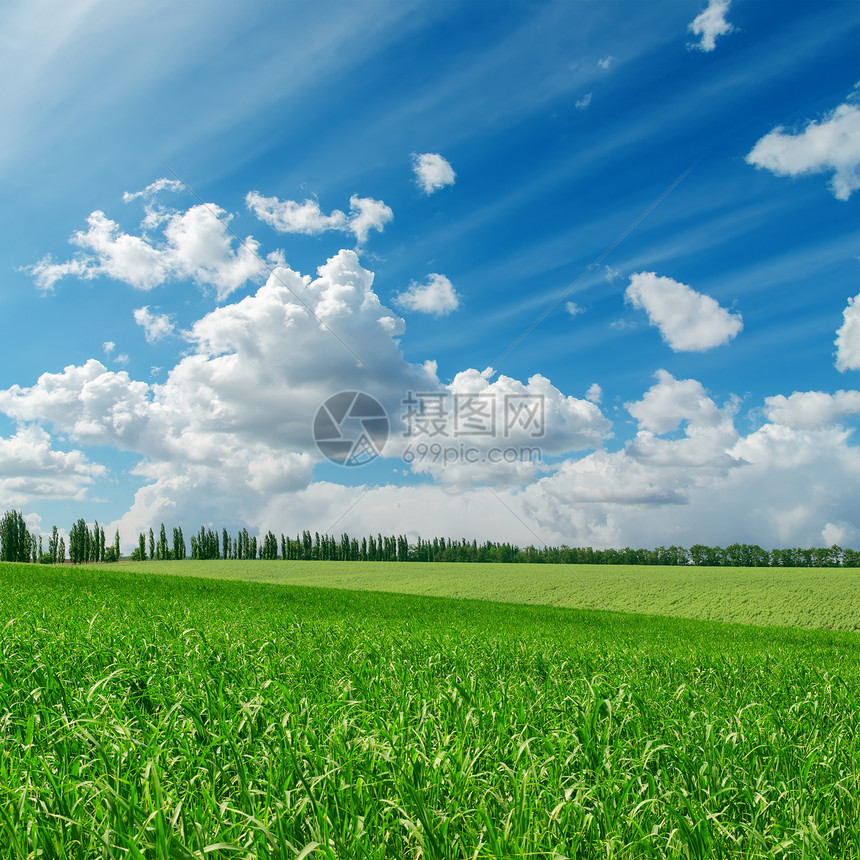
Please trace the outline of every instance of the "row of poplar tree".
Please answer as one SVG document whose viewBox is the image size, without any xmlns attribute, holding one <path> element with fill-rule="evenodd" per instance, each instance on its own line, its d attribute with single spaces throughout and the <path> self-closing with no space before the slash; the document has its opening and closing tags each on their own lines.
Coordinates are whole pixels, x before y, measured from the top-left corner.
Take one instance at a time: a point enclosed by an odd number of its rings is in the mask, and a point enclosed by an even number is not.
<svg viewBox="0 0 860 860">
<path fill-rule="evenodd" d="M 263 536 L 250 535 L 246 527 L 235 535 L 203 526 L 190 539 L 190 557 L 196 559 L 366 561 L 424 561 L 451 562 L 669 565 L 767 567 L 860 567 L 860 552 L 839 547 L 768 549 L 749 544 L 733 544 L 724 548 L 698 544 L 688 548 L 674 546 L 649 549 L 593 549 L 589 547 L 519 547 L 511 543 L 483 542 L 437 538 L 409 543 L 406 536 L 370 535 L 359 540 L 345 533 L 338 537 L 306 530 L 294 538 L 268 532 Z M 56 563 L 66 560 L 66 544 L 55 525 L 45 547 L 42 534 L 37 538 L 28 531 L 22 512 L 10 511 L 0 521 L 0 561 Z M 96 522 L 91 530 L 83 519 L 79 519 L 69 532 L 68 557 L 72 563 L 119 561 L 120 557 L 120 537 L 118 529 L 111 545 L 106 544 L 104 529 Z M 153 529 L 139 535 L 131 560 L 153 560 L 186 559 L 187 545 L 181 528 L 174 526 L 170 540 L 164 523 L 157 538 Z"/>
<path fill-rule="evenodd" d="M 45 545 L 44 535 L 31 535 L 21 511 L 7 511 L 0 522 L 0 561 L 25 562 L 52 564 L 64 562 L 67 556 L 66 542 L 54 525 Z M 119 561 L 120 557 L 120 537 L 117 529 L 112 545 L 107 545 L 104 530 L 96 521 L 91 531 L 84 519 L 78 519 L 69 532 L 68 557 L 72 563 L 103 562 Z"/>
<path fill-rule="evenodd" d="M 271 530 L 259 537 L 250 535 L 246 527 L 233 536 L 224 528 L 220 532 L 202 526 L 198 533 L 190 537 L 191 558 L 199 559 L 326 560 L 412 561 L 412 550 L 405 535 L 397 536 L 369 536 L 359 540 L 344 534 L 339 538 L 305 531 L 294 539 L 281 534 L 279 539 Z M 167 530 L 162 523 L 158 540 L 153 529 L 138 535 L 138 544 L 131 555 L 131 560 L 158 560 L 186 558 L 186 547 L 181 528 L 174 528 L 172 545 L 167 540 Z"/>
</svg>

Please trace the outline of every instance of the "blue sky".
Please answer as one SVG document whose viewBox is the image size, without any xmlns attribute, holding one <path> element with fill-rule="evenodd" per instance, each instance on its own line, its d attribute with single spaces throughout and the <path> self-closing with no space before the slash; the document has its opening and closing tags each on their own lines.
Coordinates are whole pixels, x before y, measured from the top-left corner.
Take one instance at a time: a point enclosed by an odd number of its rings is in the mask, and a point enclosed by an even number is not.
<svg viewBox="0 0 860 860">
<path fill-rule="evenodd" d="M 753 542 L 765 545 L 860 544 L 860 460 L 855 433 L 860 412 L 860 254 L 860 12 L 854 2 L 403 2 L 356 3 L 69 3 L 8 3 L 0 15 L 5 90 L 2 94 L 0 244 L 0 509 L 21 508 L 35 529 L 68 528 L 80 516 L 119 528 L 129 549 L 149 525 L 215 526 L 439 535 L 599 546 Z M 539 460 L 486 463 L 489 450 L 532 441 L 528 433 L 488 437 L 406 438 L 401 404 L 410 390 L 453 404 L 479 396 L 501 411 L 505 395 L 544 403 Z M 374 463 L 351 469 L 324 460 L 310 431 L 320 403 L 340 390 L 366 390 L 382 402 L 391 417 L 391 438 Z M 444 463 L 406 454 L 409 442 L 442 445 Z M 462 444 L 474 445 L 479 463 L 463 459 Z"/>
</svg>

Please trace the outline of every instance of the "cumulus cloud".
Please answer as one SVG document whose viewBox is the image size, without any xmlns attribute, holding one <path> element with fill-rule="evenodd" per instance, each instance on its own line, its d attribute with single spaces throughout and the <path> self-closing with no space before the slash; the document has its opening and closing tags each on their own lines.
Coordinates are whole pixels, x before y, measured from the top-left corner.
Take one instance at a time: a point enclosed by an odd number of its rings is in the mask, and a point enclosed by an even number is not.
<svg viewBox="0 0 860 860">
<path fill-rule="evenodd" d="M 835 536 L 849 543 L 860 537 L 854 512 L 860 508 L 860 453 L 842 419 L 858 412 L 858 392 L 799 392 L 767 399 L 763 425 L 743 436 L 735 426 L 737 402 L 717 403 L 701 383 L 660 371 L 645 394 L 624 406 L 637 429 L 619 450 L 606 449 L 614 427 L 598 406 L 603 390 L 592 384 L 584 399 L 569 396 L 539 374 L 524 381 L 467 368 L 442 385 L 433 362 L 406 362 L 398 343 L 406 324 L 373 292 L 373 273 L 361 267 L 355 251 L 340 251 L 310 276 L 280 265 L 253 294 L 217 308 L 196 321 L 187 333 L 190 350 L 156 383 L 137 380 L 94 359 L 42 376 L 31 386 L 0 391 L 0 410 L 19 423 L 17 438 L 0 442 L 0 495 L 19 508 L 45 495 L 77 498 L 107 476 L 80 452 L 64 453 L 58 447 L 106 446 L 135 454 L 141 487 L 118 525 L 126 541 L 158 521 L 196 528 L 200 523 L 288 531 L 305 528 L 366 534 L 380 528 L 410 535 L 461 534 L 465 522 L 475 538 L 595 546 L 752 542 L 764 545 L 809 545 Z M 379 474 L 406 475 L 405 484 L 343 486 L 314 478 L 322 458 L 312 439 L 313 415 L 327 396 L 342 390 L 365 390 L 381 401 L 392 422 Z M 448 414 L 434 437 L 412 434 L 417 415 L 406 408 L 410 398 L 443 405 Z M 456 459 L 406 458 L 407 446 L 421 443 L 454 453 Z M 539 458 L 488 459 L 492 451 L 538 450 Z"/>
<path fill-rule="evenodd" d="M 254 190 L 246 194 L 246 205 L 256 216 L 279 232 L 315 235 L 330 230 L 343 230 L 348 222 L 346 214 L 338 209 L 328 215 L 324 215 L 317 200 L 306 199 L 301 203 L 290 200 L 281 201 L 276 197 L 264 197 Z"/>
<path fill-rule="evenodd" d="M 355 235 L 359 244 L 363 244 L 367 240 L 368 234 L 372 229 L 382 233 L 385 225 L 394 217 L 391 208 L 381 201 L 370 198 L 363 198 L 353 195 L 350 199 L 350 213 L 349 228 Z"/>
<path fill-rule="evenodd" d="M 657 512 L 663 505 L 685 505 L 693 488 L 712 484 L 743 464 L 731 451 L 738 438 L 732 419 L 732 408 L 718 407 L 697 380 L 678 380 L 666 371 L 659 371 L 654 386 L 637 402 L 625 406 L 639 424 L 638 433 L 620 451 L 610 452 L 600 449 L 580 459 L 568 459 L 551 475 L 527 490 L 536 512 L 553 508 L 556 512 L 550 519 L 555 529 L 561 529 L 567 512 L 582 506 L 600 506 L 589 515 L 596 516 L 617 535 L 622 520 L 637 505 L 650 510 L 652 521 L 666 518 L 667 514 Z M 574 535 L 580 529 L 574 523 L 583 517 L 569 514 L 570 530 Z M 682 438 L 660 438 L 681 428 L 685 428 Z"/>
<path fill-rule="evenodd" d="M 591 102 L 593 94 L 590 92 L 585 95 L 576 101 L 575 105 L 576 109 L 582 111 L 586 110 L 589 106 Z"/>
<path fill-rule="evenodd" d="M 353 232 L 359 244 L 365 243 L 371 230 L 383 231 L 385 226 L 393 217 L 393 211 L 383 202 L 367 197 L 351 196 L 349 215 L 338 209 L 325 216 L 317 200 L 306 199 L 300 203 L 290 200 L 280 200 L 276 197 L 265 197 L 254 190 L 246 194 L 246 203 L 250 211 L 258 218 L 279 232 L 317 235 L 327 231 Z"/>
<path fill-rule="evenodd" d="M 598 66 L 604 71 L 608 70 L 615 61 L 615 58 L 611 55 L 607 55 L 606 57 L 602 58 L 598 61 Z"/>
<path fill-rule="evenodd" d="M 687 546 L 697 542 L 724 545 L 736 542 L 756 543 L 766 547 L 821 545 L 823 531 L 834 518 L 834 512 L 844 512 L 853 525 L 843 533 L 849 543 L 860 538 L 853 512 L 860 503 L 860 450 L 849 443 L 848 431 L 832 427 L 804 431 L 769 423 L 746 436 L 737 436 L 727 415 L 721 431 L 716 426 L 702 436 L 693 422 L 690 435 L 678 440 L 648 437 L 645 430 L 620 452 L 597 451 L 580 459 L 567 461 L 553 474 L 527 487 L 520 496 L 520 510 L 527 511 L 534 528 L 541 534 L 574 545 L 613 546 L 653 546 L 656 541 Z"/>
<path fill-rule="evenodd" d="M 837 348 L 835 365 L 840 372 L 860 369 L 860 295 L 848 299 L 848 303 L 843 313 L 843 325 L 837 330 L 835 344 Z"/>
<path fill-rule="evenodd" d="M 291 492 L 310 483 L 313 466 L 322 459 L 311 436 L 313 415 L 325 398 L 343 389 L 362 389 L 379 397 L 395 420 L 404 390 L 433 390 L 440 387 L 432 365 L 414 365 L 404 361 L 395 338 L 403 331 L 403 321 L 382 305 L 372 289 L 373 274 L 361 267 L 354 251 L 342 251 L 319 268 L 316 279 L 281 266 L 254 295 L 214 310 L 195 322 L 186 336 L 193 349 L 168 372 L 165 383 L 150 384 L 130 378 L 127 372 L 112 372 L 96 359 L 41 376 L 32 387 L 15 386 L 0 393 L 0 410 L 20 422 L 38 422 L 83 444 L 110 446 L 140 454 L 136 472 L 168 500 L 180 481 L 190 500 L 214 493 L 251 500 L 264 492 Z"/>
<path fill-rule="evenodd" d="M 441 274 L 431 273 L 424 283 L 411 282 L 408 288 L 394 297 L 395 304 L 403 310 L 431 314 L 438 317 L 446 315 L 458 309 L 460 305 L 459 296 L 448 278 Z"/>
<path fill-rule="evenodd" d="M 222 299 L 250 280 L 258 279 L 269 270 L 268 263 L 258 254 L 259 243 L 249 236 L 236 247 L 228 225 L 232 217 L 219 207 L 209 204 L 199 204 L 183 212 L 163 213 L 157 220 L 163 224 L 164 241 L 153 243 L 144 235 L 139 236 L 124 232 L 117 223 L 98 210 L 89 215 L 86 230 L 75 232 L 69 241 L 83 250 L 70 261 L 55 263 L 49 254 L 29 269 L 40 289 L 50 291 L 59 279 L 70 275 L 85 279 L 108 277 L 124 282 L 137 289 L 148 291 L 170 280 L 189 279 L 201 285 L 215 288 L 218 298 Z"/>
<path fill-rule="evenodd" d="M 571 317 L 575 317 L 584 313 L 586 311 L 583 307 L 572 301 L 568 301 L 565 305 L 565 309 Z"/>
<path fill-rule="evenodd" d="M 537 374 L 525 383 L 503 375 L 492 381 L 492 367 L 480 372 L 472 368 L 458 373 L 445 389 L 429 396 L 424 413 L 416 406 L 408 429 L 412 446 L 437 444 L 459 454 L 451 461 L 431 456 L 412 460 L 412 472 L 429 474 L 444 485 L 466 487 L 482 484 L 497 486 L 526 483 L 543 469 L 543 458 L 599 447 L 610 432 L 611 424 L 593 402 L 565 395 L 544 376 Z"/>
<path fill-rule="evenodd" d="M 43 423 L 51 425 L 56 432 L 69 436 L 81 443 L 110 446 L 133 450 L 139 446 L 143 428 L 148 420 L 150 394 L 149 385 L 131 379 L 126 371 L 112 372 L 96 359 L 89 359 L 83 366 L 69 365 L 60 373 L 43 373 L 32 387 L 15 386 L 0 392 L 0 410 L 21 423 Z"/>
<path fill-rule="evenodd" d="M 0 505 L 7 507 L 20 507 L 31 504 L 38 499 L 83 499 L 94 480 L 106 474 L 104 467 L 87 459 L 81 451 L 64 452 L 53 449 L 51 436 L 43 429 L 34 425 L 19 428 L 14 436 L 6 438 L 0 437 Z"/>
<path fill-rule="evenodd" d="M 455 183 L 456 175 L 450 163 L 442 155 L 435 153 L 412 154 L 413 171 L 418 184 L 427 196 L 441 189 Z"/>
<path fill-rule="evenodd" d="M 673 351 L 704 351 L 727 343 L 741 331 L 743 324 L 741 315 L 722 308 L 712 297 L 699 293 L 687 285 L 666 277 L 659 277 L 653 271 L 632 274 L 625 297 L 637 308 L 647 311 L 650 323 L 659 329 L 664 340 Z"/>
<path fill-rule="evenodd" d="M 839 422 L 848 415 L 860 413 L 860 391 L 852 390 L 840 390 L 832 394 L 819 391 L 794 392 L 790 396 L 778 395 L 765 398 L 767 419 L 772 423 L 799 429 L 811 429 L 828 426 Z"/>
<path fill-rule="evenodd" d="M 726 19 L 730 4 L 730 0 L 709 0 L 709 5 L 691 23 L 688 29 L 695 35 L 700 37 L 700 42 L 690 46 L 705 52 L 709 52 L 715 50 L 717 37 L 725 35 L 733 31 L 733 27 Z"/>
<path fill-rule="evenodd" d="M 173 334 L 175 327 L 168 314 L 155 314 L 150 311 L 149 306 L 144 306 L 134 310 L 133 314 L 136 323 L 144 329 L 144 335 L 148 343 L 154 343 L 167 337 Z"/>
<path fill-rule="evenodd" d="M 628 410 L 638 422 L 641 429 L 657 434 L 663 434 L 676 430 L 683 421 L 689 421 L 692 425 L 710 427 L 722 421 L 721 412 L 697 379 L 678 380 L 665 370 L 661 370 L 656 373 L 657 382 L 643 397 L 640 401 L 627 405 Z"/>
<path fill-rule="evenodd" d="M 788 132 L 781 126 L 775 128 L 757 142 L 745 159 L 750 165 L 769 170 L 776 175 L 794 177 L 806 174 L 833 172 L 829 185 L 836 199 L 846 201 L 860 186 L 860 107 L 851 103 L 843 103 L 819 122 L 811 121 L 802 132 L 794 133 Z"/>
<path fill-rule="evenodd" d="M 168 243 L 167 257 L 177 275 L 190 278 L 201 285 L 215 287 L 218 298 L 222 300 L 247 282 L 257 280 L 269 272 L 269 264 L 259 254 L 259 243 L 249 236 L 240 242 L 238 248 L 233 249 L 233 236 L 227 228 L 233 217 L 219 207 L 203 204 L 192 207 L 185 212 L 170 218 L 164 230 Z"/>
<path fill-rule="evenodd" d="M 464 521 L 477 539 L 507 539 L 523 545 L 542 542 L 583 546 L 653 546 L 657 541 L 688 546 L 698 542 L 725 545 L 738 541 L 771 546 L 804 546 L 836 542 L 852 546 L 860 537 L 855 512 L 860 504 L 860 450 L 850 444 L 849 432 L 835 426 L 802 430 L 769 422 L 743 437 L 733 425 L 734 404 L 719 406 L 696 380 L 679 380 L 664 371 L 641 399 L 628 405 L 641 420 L 636 437 L 618 451 L 599 449 L 580 457 L 567 457 L 521 487 L 514 482 L 505 487 L 491 474 L 492 491 L 468 483 L 467 472 L 423 486 L 342 487 L 315 482 L 292 496 L 266 500 L 255 521 L 276 531 L 286 519 L 330 529 L 333 522 L 352 533 L 374 532 L 382 520 L 395 531 L 411 535 L 461 534 Z M 482 385 L 475 376 L 489 381 L 489 373 L 469 373 L 469 385 Z M 471 479 L 487 478 L 476 468 Z"/>
</svg>

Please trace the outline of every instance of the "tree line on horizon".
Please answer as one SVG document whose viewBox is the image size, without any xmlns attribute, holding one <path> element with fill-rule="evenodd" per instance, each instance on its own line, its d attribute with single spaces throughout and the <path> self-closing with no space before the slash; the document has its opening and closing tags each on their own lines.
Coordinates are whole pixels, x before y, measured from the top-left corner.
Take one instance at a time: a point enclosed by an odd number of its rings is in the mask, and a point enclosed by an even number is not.
<svg viewBox="0 0 860 860">
<path fill-rule="evenodd" d="M 404 562 L 610 564 L 639 565 L 775 567 L 860 567 L 860 552 L 838 546 L 765 550 L 757 545 L 736 543 L 723 548 L 696 544 L 690 547 L 660 546 L 652 549 L 571 547 L 523 547 L 511 543 L 447 538 L 419 539 L 411 544 L 405 535 L 352 537 L 345 533 L 339 537 L 306 530 L 293 539 L 283 534 L 278 538 L 271 530 L 260 536 L 249 534 L 246 527 L 235 535 L 203 525 L 190 539 L 190 558 L 208 560 L 292 560 Z M 73 564 L 120 561 L 120 535 L 117 529 L 112 544 L 106 544 L 104 528 L 95 522 L 91 530 L 84 519 L 78 519 L 69 532 L 68 557 L 64 539 L 54 525 L 45 548 L 42 535 L 30 534 L 21 511 L 7 511 L 0 522 L 0 561 L 54 564 L 69 561 Z M 157 538 L 153 529 L 141 534 L 129 560 L 180 560 L 189 557 L 182 529 L 174 526 L 170 541 L 164 523 Z"/>
</svg>

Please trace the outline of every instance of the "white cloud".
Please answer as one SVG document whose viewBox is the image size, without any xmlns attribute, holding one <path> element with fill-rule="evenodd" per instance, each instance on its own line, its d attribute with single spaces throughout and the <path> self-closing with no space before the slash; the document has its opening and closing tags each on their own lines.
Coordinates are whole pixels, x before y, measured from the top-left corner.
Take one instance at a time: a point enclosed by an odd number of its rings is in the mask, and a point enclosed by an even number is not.
<svg viewBox="0 0 860 860">
<path fill-rule="evenodd" d="M 184 186 L 180 181 L 161 178 L 148 185 L 145 189 L 135 192 L 123 192 L 123 202 L 130 202 L 139 199 L 150 199 L 162 191 L 167 190 L 173 192 L 179 192 L 183 190 Z"/>
<path fill-rule="evenodd" d="M 640 429 L 656 434 L 664 434 L 676 430 L 684 420 L 696 426 L 711 427 L 722 422 L 722 413 L 699 382 L 693 379 L 677 380 L 665 370 L 660 370 L 655 375 L 658 381 L 637 403 L 627 404 L 628 411 L 639 423 Z"/>
<path fill-rule="evenodd" d="M 231 216 L 219 207 L 207 203 L 192 207 L 183 213 L 170 218 L 164 230 L 168 243 L 167 257 L 178 276 L 189 277 L 202 286 L 215 286 L 218 299 L 222 300 L 247 282 L 257 280 L 269 272 L 269 265 L 258 253 L 259 243 L 250 236 L 241 241 L 237 249 L 233 249 L 233 237 L 228 229 Z M 270 263 L 275 259 L 270 254 Z"/>
<path fill-rule="evenodd" d="M 395 339 L 403 331 L 403 322 L 382 306 L 372 289 L 373 274 L 360 266 L 355 251 L 342 251 L 319 268 L 316 280 L 283 267 L 276 270 L 254 295 L 216 309 L 196 322 L 186 335 L 193 348 L 169 373 L 163 385 L 132 380 L 126 372 L 111 372 L 95 359 L 55 374 L 43 374 L 34 386 L 0 391 L 0 410 L 20 422 L 39 422 L 84 444 L 112 446 L 142 455 L 135 472 L 167 493 L 181 474 L 182 487 L 199 497 L 215 492 L 253 500 L 256 493 L 294 490 L 310 482 L 313 465 L 321 459 L 311 436 L 313 414 L 328 395 L 353 387 L 375 394 L 396 419 L 404 391 L 439 389 L 433 367 L 406 363 Z M 305 305 L 294 298 L 300 292 Z"/>
<path fill-rule="evenodd" d="M 637 324 L 630 320 L 622 319 L 618 319 L 609 323 L 609 328 L 614 331 L 622 331 L 637 328 Z"/>
<path fill-rule="evenodd" d="M 781 126 L 774 129 L 758 141 L 745 159 L 751 165 L 769 170 L 777 175 L 793 177 L 806 174 L 834 172 L 829 187 L 836 198 L 845 201 L 860 187 L 860 107 L 849 102 L 840 105 L 820 122 L 810 121 L 803 131 L 795 134 L 788 132 Z"/>
<path fill-rule="evenodd" d="M 118 224 L 110 219 L 102 211 L 95 211 L 88 217 L 88 230 L 75 232 L 70 241 L 81 248 L 95 252 L 95 259 L 91 258 L 85 277 L 92 278 L 104 275 L 127 283 L 141 290 L 149 290 L 163 283 L 168 278 L 169 264 L 163 253 L 148 243 L 145 239 L 122 232 Z"/>
<path fill-rule="evenodd" d="M 79 445 L 105 446 L 135 453 L 141 486 L 119 525 L 126 541 L 158 521 L 197 528 L 202 521 L 233 528 L 311 529 L 368 533 L 380 528 L 396 533 L 462 535 L 465 522 L 469 538 L 596 546 L 752 542 L 764 545 L 807 545 L 838 537 L 849 543 L 860 538 L 855 512 L 860 508 L 860 453 L 840 418 L 857 412 L 858 392 L 799 392 L 765 401 L 766 424 L 742 436 L 735 426 L 736 402 L 717 404 L 697 379 L 677 379 L 662 370 L 642 397 L 625 405 L 636 426 L 635 436 L 616 452 L 602 447 L 614 428 L 597 404 L 603 391 L 593 383 L 583 399 L 568 396 L 540 374 L 524 382 L 487 371 L 463 370 L 447 386 L 439 383 L 434 362 L 411 364 L 398 347 L 405 323 L 372 292 L 373 274 L 362 267 L 354 251 L 340 251 L 309 277 L 280 266 L 254 294 L 217 308 L 194 323 L 187 334 L 191 349 L 156 384 L 138 381 L 95 360 L 40 377 L 34 385 L 0 391 L 0 410 L 19 422 L 19 441 L 0 444 L 0 463 L 32 462 L 33 480 L 0 476 L 0 494 L 21 508 L 39 498 L 39 492 L 71 495 L 86 492 L 105 472 L 79 454 L 57 454 L 48 431 Z M 404 486 L 342 486 L 313 479 L 320 459 L 310 431 L 317 407 L 333 392 L 352 389 L 368 391 L 382 402 L 392 420 L 381 468 L 430 480 Z M 496 438 L 464 435 L 431 439 L 404 437 L 404 396 L 411 390 L 469 404 L 490 398 Z M 477 452 L 475 462 L 400 461 L 410 440 Z M 506 425 L 508 397 L 543 405 L 545 428 L 537 437 L 528 421 Z M 541 460 L 486 461 L 491 448 L 521 450 L 524 445 L 540 449 Z"/>
<path fill-rule="evenodd" d="M 625 296 L 636 307 L 646 310 L 650 323 L 659 329 L 664 340 L 673 351 L 704 351 L 727 343 L 741 331 L 743 324 L 741 315 L 722 308 L 712 297 L 699 293 L 690 287 L 667 277 L 658 277 L 653 271 L 632 274 Z"/>
<path fill-rule="evenodd" d="M 572 301 L 568 301 L 565 305 L 565 309 L 571 317 L 575 317 L 584 313 L 586 311 L 583 307 Z"/>
<path fill-rule="evenodd" d="M 557 472 L 524 489 L 522 505 L 530 514 L 529 522 L 546 539 L 576 545 L 609 546 L 653 546 L 656 542 L 686 546 L 696 543 L 716 545 L 744 542 L 766 546 L 808 546 L 822 543 L 822 531 L 838 511 L 853 521 L 860 499 L 860 452 L 848 443 L 848 433 L 830 428 L 806 431 L 768 424 L 746 437 L 738 437 L 727 415 L 722 431 L 715 427 L 704 433 L 693 425 L 692 434 L 680 440 L 659 439 L 642 432 L 624 450 L 612 453 L 600 451 L 562 465 Z M 860 538 L 856 524 L 851 539 Z"/>
<path fill-rule="evenodd" d="M 822 530 L 822 539 L 825 546 L 841 545 L 845 545 L 846 541 L 851 539 L 849 536 L 856 530 L 847 523 L 840 523 L 838 524 L 827 522 Z"/>
<path fill-rule="evenodd" d="M 44 429 L 32 425 L 20 427 L 14 436 L 6 438 L 0 437 L 0 506 L 7 508 L 29 505 L 40 499 L 82 499 L 95 479 L 105 474 L 104 466 L 89 461 L 81 451 L 62 452 L 53 449 L 51 437 Z"/>
<path fill-rule="evenodd" d="M 767 418 L 770 422 L 798 429 L 813 429 L 838 423 L 845 417 L 852 414 L 860 413 L 860 391 L 852 390 L 840 390 L 831 395 L 820 391 L 795 392 L 788 397 L 778 395 L 765 398 Z"/>
<path fill-rule="evenodd" d="M 461 469 L 458 482 L 440 475 L 450 486 L 394 487 L 342 487 L 316 483 L 289 499 L 268 500 L 257 522 L 276 531 L 280 523 L 297 519 L 325 530 L 353 504 L 358 503 L 337 526 L 353 533 L 374 532 L 382 520 L 398 533 L 460 535 L 467 521 L 470 536 L 528 544 L 541 542 L 593 547 L 711 544 L 756 543 L 766 547 L 829 544 L 835 536 L 845 546 L 860 539 L 855 513 L 860 505 L 860 453 L 845 431 L 832 428 L 801 430 L 769 423 L 744 437 L 733 427 L 733 405 L 721 409 L 695 380 L 677 380 L 663 372 L 641 400 L 629 405 L 643 420 L 636 438 L 618 452 L 596 451 L 578 459 L 568 458 L 522 488 L 496 484 L 492 492 L 468 484 L 468 475 Z M 682 438 L 664 438 L 651 427 L 674 433 L 681 424 L 686 425 Z M 470 372 L 474 384 L 486 375 Z M 472 480 L 488 477 L 475 470 Z"/>
<path fill-rule="evenodd" d="M 428 196 L 441 188 L 454 184 L 456 175 L 450 163 L 442 155 L 435 153 L 412 154 L 413 170 L 418 184 Z"/>
<path fill-rule="evenodd" d="M 528 483 L 542 470 L 544 458 L 600 447 L 611 429 L 611 424 L 593 402 L 565 395 L 544 376 L 537 374 L 525 383 L 503 375 L 491 382 L 492 369 L 488 368 L 481 372 L 471 369 L 458 373 L 447 387 L 447 413 L 439 435 L 434 435 L 432 421 L 427 424 L 432 432 L 416 433 L 410 441 L 415 445 L 438 443 L 459 455 L 450 461 L 432 457 L 412 461 L 412 471 L 431 475 L 443 485 L 469 487 L 479 484 L 498 486 Z M 460 457 L 460 445 L 469 451 Z"/>
<path fill-rule="evenodd" d="M 182 212 L 161 213 L 156 220 L 164 225 L 164 241 L 154 245 L 148 238 L 123 232 L 118 224 L 97 210 L 87 218 L 88 230 L 75 232 L 69 241 L 84 251 L 65 263 L 54 263 L 49 255 L 29 269 L 41 290 L 50 290 L 60 278 L 70 275 L 90 279 L 106 276 L 126 283 L 137 289 L 150 290 L 172 279 L 189 279 L 201 285 L 215 287 L 218 298 L 222 299 L 250 280 L 258 279 L 268 271 L 268 263 L 258 255 L 259 243 L 249 236 L 234 249 L 232 236 L 228 227 L 231 217 L 217 206 L 202 203 Z M 150 212 L 146 217 L 149 227 L 154 223 Z"/>
<path fill-rule="evenodd" d="M 598 61 L 598 66 L 604 70 L 608 70 L 615 61 L 615 59 L 612 55 L 608 55 Z"/>
<path fill-rule="evenodd" d="M 589 106 L 592 100 L 592 95 L 594 95 L 590 92 L 585 95 L 576 101 L 575 106 L 577 110 L 586 110 Z"/>
<path fill-rule="evenodd" d="M 733 27 L 726 19 L 730 4 L 730 0 L 709 0 L 709 5 L 691 23 L 688 29 L 695 35 L 700 37 L 699 43 L 691 46 L 706 52 L 714 51 L 716 44 L 716 38 L 732 32 Z"/>
<path fill-rule="evenodd" d="M 659 371 L 656 384 L 639 400 L 626 406 L 640 426 L 637 434 L 622 450 L 612 453 L 600 449 L 582 459 L 565 461 L 554 474 L 541 480 L 526 492 L 555 530 L 563 530 L 566 519 L 571 542 L 588 519 L 602 521 L 605 538 L 610 545 L 619 540 L 629 543 L 624 520 L 639 515 L 661 534 L 661 540 L 667 540 L 665 505 L 680 506 L 688 502 L 691 491 L 700 486 L 711 486 L 742 465 L 743 461 L 731 452 L 739 437 L 733 425 L 731 408 L 719 408 L 696 380 L 677 380 L 665 371 Z M 662 434 L 673 433 L 684 424 L 684 436 L 677 439 L 660 438 Z M 654 545 L 653 539 L 637 545 Z M 583 508 L 594 507 L 583 517 Z"/>
<path fill-rule="evenodd" d="M 370 198 L 363 198 L 353 195 L 350 199 L 350 213 L 349 228 L 355 235 L 359 244 L 363 244 L 367 239 L 368 233 L 372 230 L 383 232 L 385 226 L 393 217 L 393 212 L 384 202 Z"/>
<path fill-rule="evenodd" d="M 352 232 L 360 245 L 366 242 L 370 230 L 383 231 L 385 226 L 393 217 L 393 211 L 383 202 L 368 197 L 350 196 L 350 215 L 336 209 L 329 215 L 324 214 L 316 200 L 307 199 L 300 203 L 290 200 L 281 201 L 276 197 L 264 197 L 254 190 L 246 194 L 246 204 L 253 214 L 279 232 L 317 235 L 327 231 Z"/>
<path fill-rule="evenodd" d="M 154 343 L 167 337 L 174 333 L 174 325 L 168 314 L 153 314 L 150 310 L 148 305 L 134 310 L 133 314 L 136 323 L 144 328 L 144 335 L 148 343 Z"/>
<path fill-rule="evenodd" d="M 431 272 L 423 284 L 412 282 L 406 290 L 396 295 L 393 302 L 403 310 L 431 314 L 438 317 L 446 315 L 458 309 L 460 305 L 459 297 L 449 279 L 443 275 Z"/>
<path fill-rule="evenodd" d="M 103 344 L 103 350 L 106 356 L 110 356 L 114 350 L 115 350 L 116 346 L 115 342 L 111 341 L 105 341 Z"/>
<path fill-rule="evenodd" d="M 860 295 L 848 299 L 848 303 L 843 313 L 843 325 L 837 330 L 835 344 L 837 348 L 835 365 L 840 372 L 848 370 L 860 370 Z"/>
<path fill-rule="evenodd" d="M 87 262 L 81 259 L 74 259 L 60 263 L 55 263 L 52 256 L 48 253 L 37 263 L 30 267 L 24 267 L 21 271 L 28 271 L 33 277 L 38 288 L 44 292 L 52 291 L 57 281 L 64 277 L 70 276 L 77 277 L 93 277 L 89 273 L 89 268 Z"/>
<path fill-rule="evenodd" d="M 291 200 L 281 201 L 276 197 L 264 197 L 254 190 L 246 194 L 246 204 L 256 217 L 280 232 L 314 235 L 330 230 L 341 230 L 346 227 L 348 219 L 344 212 L 335 209 L 329 216 L 323 214 L 317 200 L 306 199 L 301 203 Z"/>
<path fill-rule="evenodd" d="M 27 388 L 16 385 L 0 393 L 0 410 L 21 423 L 40 422 L 52 425 L 56 432 L 69 435 L 77 441 L 97 445 L 114 445 L 126 449 L 134 449 L 139 445 L 142 432 L 147 422 L 150 396 L 149 385 L 131 379 L 126 371 L 116 372 L 108 371 L 103 364 L 95 359 L 89 359 L 83 366 L 67 366 L 61 373 L 43 373 L 34 386 Z"/>
</svg>

